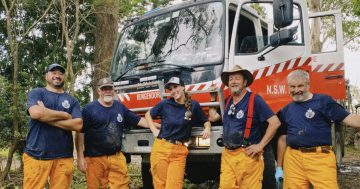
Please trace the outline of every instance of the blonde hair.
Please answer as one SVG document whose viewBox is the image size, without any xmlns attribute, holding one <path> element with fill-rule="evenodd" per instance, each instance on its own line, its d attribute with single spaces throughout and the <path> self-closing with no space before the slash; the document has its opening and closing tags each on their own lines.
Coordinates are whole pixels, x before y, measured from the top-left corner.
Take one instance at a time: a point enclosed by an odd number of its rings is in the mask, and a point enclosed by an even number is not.
<svg viewBox="0 0 360 189">
<path fill-rule="evenodd" d="M 191 113 L 192 106 L 192 102 L 191 95 L 187 92 L 184 91 L 185 101 L 185 106 L 186 112 L 185 116 L 186 114 L 186 119 L 188 119 L 189 120 L 192 116 L 192 111 Z"/>
</svg>

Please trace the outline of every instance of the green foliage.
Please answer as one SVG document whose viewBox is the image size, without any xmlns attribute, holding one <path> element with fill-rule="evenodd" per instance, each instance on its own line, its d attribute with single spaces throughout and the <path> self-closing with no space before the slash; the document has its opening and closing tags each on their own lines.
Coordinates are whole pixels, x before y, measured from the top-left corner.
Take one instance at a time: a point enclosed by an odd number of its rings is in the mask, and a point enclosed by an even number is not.
<svg viewBox="0 0 360 189">
<path fill-rule="evenodd" d="M 71 186 L 72 189 L 86 189 L 86 179 L 85 174 L 79 171 L 76 167 L 75 165 L 73 176 L 73 180 Z"/>
<path fill-rule="evenodd" d="M 0 76 L 0 127 L 0 136 L 1 140 L 0 141 L 0 148 L 5 148 L 10 140 L 12 132 L 12 121 L 11 102 L 12 102 L 11 97 L 11 86 L 9 82 L 2 76 Z"/>
<path fill-rule="evenodd" d="M 0 148 L 7 148 L 9 142 L 12 138 L 13 131 L 12 122 L 13 115 L 12 110 L 12 88 L 11 84 L 5 77 L 1 76 L 0 77 L 0 132 Z M 26 135 L 27 131 L 27 118 L 25 110 L 25 106 L 26 94 L 22 92 L 19 96 L 19 100 L 18 107 L 20 111 L 20 117 L 19 121 L 20 135 L 21 133 L 20 139 L 24 139 Z"/>
<path fill-rule="evenodd" d="M 267 16 L 265 8 L 263 6 L 262 7 L 260 3 L 252 3 L 251 6 L 254 10 L 256 10 L 259 15 L 263 18 L 266 18 L 266 14 Z"/>
<path fill-rule="evenodd" d="M 360 0 L 345 1 L 341 0 L 322 0 L 321 3 L 321 11 L 335 10 L 337 9 L 341 10 L 342 14 L 343 30 L 344 40 L 344 44 L 347 48 L 355 50 L 359 49 L 360 39 L 360 17 L 355 15 L 359 13 L 355 10 L 359 10 L 360 4 Z M 328 35 L 331 37 L 335 37 L 333 32 L 333 34 Z"/>
<path fill-rule="evenodd" d="M 353 10 L 355 14 L 355 15 L 360 16 L 360 0 L 352 0 L 354 7 L 353 5 Z"/>
</svg>

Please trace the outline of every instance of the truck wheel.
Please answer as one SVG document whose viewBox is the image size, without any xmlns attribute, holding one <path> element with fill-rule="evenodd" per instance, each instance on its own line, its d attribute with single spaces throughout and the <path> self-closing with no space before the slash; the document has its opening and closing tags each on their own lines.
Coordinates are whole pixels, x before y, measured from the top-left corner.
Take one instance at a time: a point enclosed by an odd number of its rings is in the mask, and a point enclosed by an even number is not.
<svg viewBox="0 0 360 189">
<path fill-rule="evenodd" d="M 142 162 L 141 165 L 141 172 L 143 185 L 143 189 L 153 189 L 152 176 L 150 172 L 150 163 Z"/>
<path fill-rule="evenodd" d="M 186 167 L 186 176 L 185 176 L 191 183 L 198 184 L 203 183 L 209 180 L 219 180 L 220 172 L 220 161 L 218 162 L 187 162 Z"/>
<path fill-rule="evenodd" d="M 262 188 L 265 189 L 274 189 L 276 185 L 275 176 L 275 156 L 272 148 L 271 145 L 267 145 L 264 150 L 263 156 L 264 158 L 264 170 L 263 175 Z"/>
<path fill-rule="evenodd" d="M 335 126 L 335 146 L 334 150 L 336 158 L 337 167 L 340 168 L 341 163 L 344 155 L 344 138 L 343 125 L 340 123 L 336 123 Z"/>
</svg>

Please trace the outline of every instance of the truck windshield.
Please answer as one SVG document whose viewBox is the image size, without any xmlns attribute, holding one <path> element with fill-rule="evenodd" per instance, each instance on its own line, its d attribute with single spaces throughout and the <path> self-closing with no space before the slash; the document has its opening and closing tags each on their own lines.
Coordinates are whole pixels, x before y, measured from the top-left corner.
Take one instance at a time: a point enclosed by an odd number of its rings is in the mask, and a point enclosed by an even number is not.
<svg viewBox="0 0 360 189">
<path fill-rule="evenodd" d="M 224 44 L 225 16 L 222 2 L 211 2 L 213 3 L 201 4 L 169 12 L 144 20 L 132 24 L 122 30 L 121 37 L 115 52 L 111 69 L 111 78 L 117 79 L 121 76 L 126 76 L 143 74 L 161 71 L 168 68 L 170 64 L 187 66 L 188 67 L 199 67 L 197 66 L 219 63 L 223 60 L 224 49 Z M 164 64 L 164 66 L 147 66 L 146 63 L 151 64 Z M 137 66 L 140 64 L 144 66 Z"/>
</svg>

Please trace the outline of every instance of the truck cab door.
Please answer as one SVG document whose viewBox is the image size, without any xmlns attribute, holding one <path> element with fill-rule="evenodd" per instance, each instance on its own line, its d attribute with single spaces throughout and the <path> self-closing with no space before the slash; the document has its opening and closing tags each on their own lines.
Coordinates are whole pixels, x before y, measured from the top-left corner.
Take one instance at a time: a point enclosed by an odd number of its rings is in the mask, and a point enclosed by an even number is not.
<svg viewBox="0 0 360 189">
<path fill-rule="evenodd" d="M 265 1 L 260 3 L 252 1 L 241 1 L 237 8 L 236 17 L 233 25 L 229 51 L 229 60 L 228 69 L 232 69 L 233 65 L 238 65 L 251 71 L 255 79 L 254 83 L 250 86 L 250 90 L 262 96 L 274 111 L 277 111 L 290 101 L 290 98 L 287 91 L 286 80 L 286 76 L 292 69 L 299 68 L 310 68 L 311 55 L 310 50 L 309 35 L 307 34 L 309 27 L 304 20 L 308 17 L 306 7 L 306 2 L 294 0 L 293 9 L 294 20 L 292 24 L 282 29 L 295 29 L 296 32 L 292 41 L 284 45 L 274 48 L 270 44 L 270 36 L 279 31 L 274 27 L 273 12 L 273 6 L 272 1 Z"/>
<path fill-rule="evenodd" d="M 311 38 L 311 57 L 312 61 L 311 64 L 310 81 L 311 91 L 313 92 L 326 94 L 331 96 L 336 99 L 344 99 L 346 94 L 346 84 L 344 74 L 344 63 L 343 40 L 343 35 L 341 18 L 341 14 L 339 10 L 335 11 L 329 11 L 309 14 L 309 22 Z"/>
</svg>

